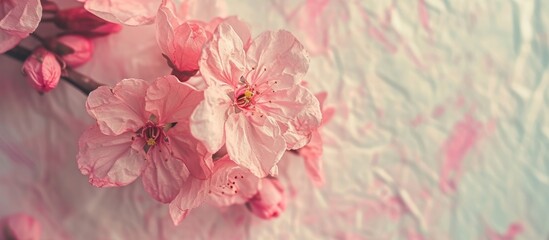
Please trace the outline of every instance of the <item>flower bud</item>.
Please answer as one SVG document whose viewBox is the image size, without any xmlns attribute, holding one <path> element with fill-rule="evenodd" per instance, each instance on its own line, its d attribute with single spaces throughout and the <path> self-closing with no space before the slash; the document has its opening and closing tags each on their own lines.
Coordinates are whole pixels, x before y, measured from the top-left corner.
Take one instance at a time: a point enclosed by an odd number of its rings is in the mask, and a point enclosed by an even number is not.
<svg viewBox="0 0 549 240">
<path fill-rule="evenodd" d="M 39 240 L 41 233 L 41 227 L 38 221 L 37 221 L 32 217 L 25 214 L 15 214 L 2 218 L 0 221 L 0 229 L 3 229 L 0 232 L 0 240 L 9 240 L 13 239 L 18 240 Z"/>
<path fill-rule="evenodd" d="M 171 59 L 177 70 L 190 72 L 198 70 L 198 64 L 203 46 L 211 36 L 211 33 L 206 32 L 203 26 L 203 23 L 195 21 L 187 21 L 175 29 L 174 39 L 178 39 L 174 42 L 175 48 L 174 55 Z"/>
<path fill-rule="evenodd" d="M 37 48 L 32 54 L 32 55 L 27 58 L 23 64 L 23 72 L 26 78 L 31 85 L 32 86 L 41 93 L 49 91 L 56 87 L 60 79 L 61 71 L 61 67 L 54 54 L 50 52 L 43 48 Z"/>
<path fill-rule="evenodd" d="M 97 37 L 109 35 L 109 34 L 119 32 L 122 28 L 122 26 L 114 23 L 109 22 L 96 16 L 88 11 L 82 7 L 76 7 L 74 8 L 66 9 L 59 11 L 54 20 L 54 22 L 58 27 L 69 31 L 72 33 L 77 33 L 89 37 Z"/>
<path fill-rule="evenodd" d="M 163 23 L 159 22 L 159 31 L 157 35 L 157 39 L 160 46 L 169 65 L 173 70 L 172 74 L 178 77 L 181 81 L 185 81 L 196 74 L 199 68 L 198 64 L 203 46 L 208 40 L 212 34 L 206 31 L 204 28 L 205 23 L 197 21 L 187 21 L 173 29 L 167 22 Z M 173 36 L 171 37 L 164 37 L 166 36 Z"/>
<path fill-rule="evenodd" d="M 59 51 L 55 51 L 68 66 L 73 67 L 77 67 L 82 65 L 90 60 L 92 56 L 93 52 L 93 45 L 92 41 L 87 38 L 78 35 L 74 35 L 64 35 L 53 41 L 51 43 L 50 49 L 58 49 Z"/>
<path fill-rule="evenodd" d="M 259 190 L 254 197 L 251 198 L 247 203 L 248 209 L 257 216 L 263 219 L 270 219 L 278 217 L 285 209 L 285 201 L 284 189 L 281 183 L 277 179 L 273 178 L 262 178 L 261 181 L 261 186 Z"/>
</svg>

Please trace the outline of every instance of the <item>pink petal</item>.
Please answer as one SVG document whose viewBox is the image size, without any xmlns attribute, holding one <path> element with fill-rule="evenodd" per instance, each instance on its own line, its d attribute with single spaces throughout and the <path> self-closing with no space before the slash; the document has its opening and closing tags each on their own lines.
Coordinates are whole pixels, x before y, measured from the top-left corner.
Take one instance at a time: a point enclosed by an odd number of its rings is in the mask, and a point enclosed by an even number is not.
<svg viewBox="0 0 549 240">
<path fill-rule="evenodd" d="M 141 173 L 145 165 L 144 157 L 140 155 L 139 151 L 132 148 L 133 138 L 134 133 L 128 132 L 118 135 L 112 136 L 103 134 L 97 125 L 94 125 L 85 131 L 80 138 L 79 143 L 79 152 L 77 156 L 78 166 L 83 175 L 89 175 L 89 182 L 96 187 L 124 186 L 134 181 Z"/>
<path fill-rule="evenodd" d="M 317 129 L 317 131 L 312 132 L 312 136 L 310 141 L 307 145 L 302 148 L 298 149 L 299 155 L 303 157 L 307 174 L 314 184 L 318 186 L 322 185 L 324 182 L 323 171 L 322 173 L 321 157 L 323 153 L 323 144 L 322 139 L 320 134 Z"/>
<path fill-rule="evenodd" d="M 16 46 L 22 39 L 22 38 L 10 34 L 6 32 L 0 30 L 0 54 L 4 53 Z"/>
<path fill-rule="evenodd" d="M 230 25 L 240 38 L 243 44 L 244 48 L 244 49 L 248 49 L 251 43 L 251 34 L 249 25 L 245 22 L 240 20 L 239 18 L 235 16 L 231 16 L 224 19 L 222 22 Z"/>
<path fill-rule="evenodd" d="M 266 177 L 276 165 L 282 156 L 286 148 L 286 145 L 275 120 L 266 116 L 245 116 L 244 113 L 230 114 L 225 126 L 226 138 L 226 146 L 230 158 L 238 164 L 250 170 L 255 175 L 259 177 Z"/>
<path fill-rule="evenodd" d="M 171 154 L 170 148 L 165 143 L 159 143 L 149 150 L 149 157 L 148 159 L 149 163 L 142 176 L 143 185 L 145 189 L 153 198 L 162 203 L 168 203 L 172 201 L 180 191 L 181 185 L 189 176 L 189 172 L 181 160 L 174 158 Z"/>
<path fill-rule="evenodd" d="M 216 17 L 212 19 L 205 25 L 206 32 L 207 31 L 213 33 L 214 33 L 216 29 L 225 19 L 220 17 Z"/>
<path fill-rule="evenodd" d="M 145 99 L 145 95 L 148 85 L 144 80 L 136 79 L 124 79 L 111 89 L 107 87 L 102 86 L 91 92 L 87 100 L 86 105 L 88 111 L 91 116 L 95 118 L 102 132 L 109 135 L 118 135 L 124 132 L 129 131 L 135 132 L 144 125 L 144 120 L 149 117 L 144 115 Z"/>
<path fill-rule="evenodd" d="M 300 81 L 307 71 L 309 66 L 309 61 L 308 54 L 299 41 L 290 33 L 284 30 L 280 30 L 275 32 L 264 32 L 255 39 L 247 51 L 247 66 L 254 69 L 246 76 L 253 84 L 262 85 L 268 82 L 277 82 L 277 84 L 270 84 L 275 90 L 288 88 L 296 84 Z"/>
<path fill-rule="evenodd" d="M 16 1 L 0 1 L 0 53 L 4 53 L 14 47 L 21 40 L 26 37 L 36 29 L 42 17 L 42 8 L 40 0 L 18 0 Z"/>
<path fill-rule="evenodd" d="M 236 86 L 245 68 L 245 55 L 242 41 L 238 35 L 231 26 L 225 23 L 221 23 L 214 33 L 212 40 L 204 47 L 199 64 L 200 70 L 205 79 L 206 83 L 210 86 L 216 84 L 228 84 L 232 86 Z"/>
<path fill-rule="evenodd" d="M 301 148 L 311 141 L 311 136 L 312 136 L 310 132 L 300 131 L 296 130 L 292 125 L 282 124 L 280 124 L 281 131 L 284 132 L 283 137 L 287 144 L 287 149 L 292 150 L 300 149 Z"/>
<path fill-rule="evenodd" d="M 325 107 L 325 105 L 324 104 L 327 97 L 327 92 L 316 93 L 315 95 L 319 102 L 320 108 L 322 112 L 322 118 L 321 125 L 323 125 L 330 121 L 334 115 L 335 113 L 335 108 L 331 107 Z"/>
<path fill-rule="evenodd" d="M 158 44 L 164 54 L 174 53 L 174 29 L 180 24 L 172 9 L 165 6 L 163 6 L 159 9 L 156 21 L 156 36 Z"/>
<path fill-rule="evenodd" d="M 265 92 L 258 102 L 258 108 L 267 115 L 272 117 L 278 121 L 283 132 L 285 140 L 289 149 L 297 149 L 303 147 L 309 140 L 311 132 L 318 128 L 320 124 L 322 116 L 317 98 L 311 92 L 301 85 L 297 85 L 288 89 L 280 90 L 273 92 Z"/>
<path fill-rule="evenodd" d="M 175 29 L 174 34 L 174 52 L 166 53 L 172 62 L 175 68 L 179 71 L 195 71 L 199 69 L 198 64 L 203 47 L 207 40 L 211 37 L 211 33 L 208 33 L 204 28 L 205 23 L 197 21 L 186 21 Z"/>
<path fill-rule="evenodd" d="M 224 131 L 224 126 L 227 116 L 227 112 L 231 104 L 231 100 L 228 96 L 225 89 L 216 86 L 207 88 L 204 92 L 204 100 L 199 104 L 191 115 L 190 124 L 191 132 L 194 137 L 199 140 L 202 141 L 210 153 L 216 153 L 224 143 L 225 136 Z"/>
<path fill-rule="evenodd" d="M 227 157 L 217 160 L 214 167 L 214 173 L 211 178 L 211 182 L 209 198 L 209 202 L 219 207 L 232 205 L 233 204 L 243 204 L 256 194 L 258 190 L 259 178 L 254 175 L 248 170 L 239 166 Z"/>
<path fill-rule="evenodd" d="M 188 122 L 178 123 L 174 128 L 170 129 L 167 133 L 175 158 L 182 160 L 192 176 L 199 179 L 205 179 L 210 176 L 213 165 L 212 158 L 212 154 L 208 152 L 203 144 L 191 135 Z"/>
<path fill-rule="evenodd" d="M 187 84 L 179 82 L 179 81 L 175 76 L 170 75 L 161 77 L 154 81 L 146 91 L 145 110 L 156 116 L 159 124 L 161 125 L 176 122 L 188 122 L 191 114 L 199 103 L 203 100 L 203 92 L 196 91 L 194 88 Z"/>
<path fill-rule="evenodd" d="M 9 32 L 13 34 L 22 38 L 26 36 L 37 28 L 42 16 L 42 8 L 40 0 L 20 0 L 16 1 L 1 1 L 0 4 L 0 30 Z"/>
<path fill-rule="evenodd" d="M 201 205 L 208 195 L 208 191 L 210 180 L 201 180 L 189 177 L 182 185 L 179 193 L 174 200 L 170 203 L 169 208 L 170 215 L 175 225 L 178 225 L 184 217 L 185 217 L 189 210 L 197 207 Z"/>
<path fill-rule="evenodd" d="M 189 85 L 196 90 L 201 91 L 202 91 L 206 90 L 207 86 L 202 76 L 198 75 L 196 76 L 190 77 L 185 83 Z"/>
<path fill-rule="evenodd" d="M 139 25 L 149 24 L 153 22 L 161 3 L 161 0 L 87 0 L 84 5 L 87 10 L 100 17 L 108 21 L 134 26 Z"/>
<path fill-rule="evenodd" d="M 177 226 L 180 222 L 184 220 L 188 214 L 189 214 L 190 210 L 181 210 L 178 208 L 177 208 L 175 204 L 170 204 L 169 207 L 169 213 L 175 226 Z"/>
</svg>

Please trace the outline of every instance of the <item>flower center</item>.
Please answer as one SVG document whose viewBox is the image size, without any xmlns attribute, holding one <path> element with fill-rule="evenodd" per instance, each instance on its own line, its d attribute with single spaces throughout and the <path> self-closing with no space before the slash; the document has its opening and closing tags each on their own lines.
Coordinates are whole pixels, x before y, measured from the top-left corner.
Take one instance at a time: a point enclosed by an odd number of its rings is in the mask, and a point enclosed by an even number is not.
<svg viewBox="0 0 549 240">
<path fill-rule="evenodd" d="M 236 97 L 236 104 L 239 108 L 244 109 L 246 109 L 253 105 L 253 99 L 255 95 L 255 93 L 252 89 L 247 86 L 245 86 L 245 87 L 238 90 L 235 95 Z"/>
<path fill-rule="evenodd" d="M 149 146 L 155 145 L 157 140 L 161 134 L 162 130 L 158 127 L 154 125 L 150 124 L 147 124 L 149 125 L 145 127 L 142 134 L 145 138 Z"/>
<path fill-rule="evenodd" d="M 148 122 L 142 129 L 140 136 L 143 137 L 146 143 L 143 148 L 144 148 L 145 152 L 147 152 L 153 147 L 160 142 L 158 141 L 161 140 L 163 136 L 163 129 L 151 122 Z"/>
<path fill-rule="evenodd" d="M 225 183 L 217 186 L 218 187 L 214 186 L 210 189 L 209 194 L 214 193 L 224 195 L 231 195 L 238 194 L 240 188 L 239 185 L 240 183 L 238 182 L 244 181 L 244 177 L 243 175 L 231 174 Z"/>
<path fill-rule="evenodd" d="M 147 145 L 152 146 L 156 144 L 156 140 L 152 138 L 148 138 L 147 141 Z"/>
</svg>

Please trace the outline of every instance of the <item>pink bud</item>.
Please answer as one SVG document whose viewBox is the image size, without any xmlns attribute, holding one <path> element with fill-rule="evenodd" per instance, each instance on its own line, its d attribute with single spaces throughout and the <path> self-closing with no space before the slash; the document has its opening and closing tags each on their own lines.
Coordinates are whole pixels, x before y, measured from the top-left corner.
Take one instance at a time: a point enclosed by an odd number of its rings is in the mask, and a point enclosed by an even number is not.
<svg viewBox="0 0 549 240">
<path fill-rule="evenodd" d="M 3 218 L 0 221 L 0 229 L 3 229 L 0 232 L 0 240 L 9 240 L 13 239 L 18 240 L 36 240 L 40 239 L 41 231 L 41 227 L 38 221 L 37 221 L 32 217 L 25 214 L 15 214 Z"/>
<path fill-rule="evenodd" d="M 92 37 L 98 37 L 107 35 L 113 33 L 119 32 L 122 28 L 122 26 L 114 23 L 109 22 L 96 16 L 88 11 L 82 7 L 76 7 L 74 8 L 66 9 L 59 11 L 54 20 L 55 24 L 60 28 L 65 29 L 73 33 L 77 33 L 85 36 Z"/>
<path fill-rule="evenodd" d="M 285 209 L 285 200 L 284 189 L 281 183 L 277 179 L 273 178 L 262 178 L 261 181 L 261 186 L 259 190 L 253 198 L 248 201 L 247 205 L 251 212 L 257 216 L 263 219 L 270 219 L 278 217 Z"/>
<path fill-rule="evenodd" d="M 53 43 L 53 49 L 59 48 L 62 49 L 64 48 L 68 50 L 66 54 L 60 54 L 60 56 L 67 65 L 71 67 L 77 67 L 82 65 L 90 60 L 92 56 L 93 52 L 93 45 L 92 41 L 87 38 L 77 35 L 65 35 L 60 37 L 55 41 Z"/>
<path fill-rule="evenodd" d="M 61 71 L 61 67 L 54 54 L 50 52 L 43 48 L 37 48 L 32 54 L 32 55 L 27 58 L 23 64 L 23 71 L 28 81 L 34 88 L 40 92 L 47 92 L 51 90 L 56 87 L 60 79 Z"/>
<path fill-rule="evenodd" d="M 199 69 L 198 64 L 203 46 L 211 36 L 211 33 L 207 32 L 204 28 L 205 23 L 197 21 L 188 21 L 173 29 L 160 29 L 158 39 L 160 46 L 164 53 L 164 56 L 168 59 L 168 63 L 174 70 L 174 75 L 184 78 L 180 81 L 184 81 L 196 74 L 197 70 Z M 173 36 L 173 38 L 165 38 L 163 35 Z M 163 32 L 165 30 L 171 32 Z"/>
</svg>

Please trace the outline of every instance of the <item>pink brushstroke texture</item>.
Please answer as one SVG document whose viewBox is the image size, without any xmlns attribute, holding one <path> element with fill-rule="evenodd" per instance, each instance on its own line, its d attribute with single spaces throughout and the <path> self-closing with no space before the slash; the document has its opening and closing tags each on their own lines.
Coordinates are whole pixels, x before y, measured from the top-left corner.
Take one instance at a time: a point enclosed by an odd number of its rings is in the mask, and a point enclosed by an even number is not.
<svg viewBox="0 0 549 240">
<path fill-rule="evenodd" d="M 429 19 L 429 15 L 426 7 L 425 0 L 418 0 L 418 11 L 419 19 L 421 24 L 427 32 L 430 32 Z"/>
<path fill-rule="evenodd" d="M 463 160 L 466 155 L 478 141 L 482 127 L 481 123 L 475 120 L 470 116 L 466 116 L 464 119 L 456 123 L 449 137 L 446 141 L 443 147 L 444 155 L 444 161 L 442 165 L 439 185 L 442 191 L 446 193 L 453 192 L 456 190 L 456 182 L 460 176 Z"/>
<path fill-rule="evenodd" d="M 522 224 L 518 223 L 513 223 L 508 226 L 508 227 L 505 233 L 499 233 L 492 229 L 488 228 L 486 231 L 487 236 L 489 240 L 514 240 L 517 236 L 518 235 L 523 232 L 524 229 Z"/>
</svg>

